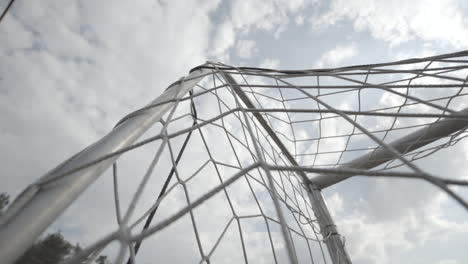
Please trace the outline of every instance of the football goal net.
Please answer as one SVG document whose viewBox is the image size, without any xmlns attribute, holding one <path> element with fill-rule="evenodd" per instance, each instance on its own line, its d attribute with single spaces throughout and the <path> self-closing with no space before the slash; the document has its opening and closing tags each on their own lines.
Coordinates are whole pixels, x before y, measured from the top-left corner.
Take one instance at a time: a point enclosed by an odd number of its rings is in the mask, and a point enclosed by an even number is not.
<svg viewBox="0 0 468 264">
<path fill-rule="evenodd" d="M 100 222 L 83 223 L 103 232 L 84 248 L 67 259 L 67 263 L 90 263 L 104 251 L 115 263 L 147 263 L 164 262 L 193 263 L 351 263 L 352 259 L 346 249 L 346 240 L 336 224 L 322 195 L 322 190 L 352 177 L 399 178 L 421 181 L 436 187 L 463 208 L 468 209 L 468 204 L 461 194 L 468 181 L 448 175 L 435 175 L 415 161 L 452 146 L 465 138 L 468 119 L 467 79 L 468 75 L 468 51 L 449 54 L 386 63 L 352 66 L 329 69 L 283 70 L 233 66 L 210 62 L 192 69 L 189 74 L 172 84 L 154 101 L 122 118 L 106 136 L 70 158 L 30 185 L 17 197 L 0 219 L 0 241 L 9 241 L 0 247 L 1 263 L 13 263 L 69 207 L 87 195 L 99 196 L 96 190 L 92 194 L 87 190 L 98 181 L 103 188 L 100 194 L 112 201 L 108 206 L 96 209 L 102 212 Z M 84 208 L 79 214 L 88 214 Z"/>
</svg>

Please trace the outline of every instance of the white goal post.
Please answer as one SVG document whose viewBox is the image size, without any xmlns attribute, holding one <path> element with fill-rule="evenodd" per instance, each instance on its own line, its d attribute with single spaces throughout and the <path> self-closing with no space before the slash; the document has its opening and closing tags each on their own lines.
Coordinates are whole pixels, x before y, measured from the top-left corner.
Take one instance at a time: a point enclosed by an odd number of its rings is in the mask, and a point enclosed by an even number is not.
<svg viewBox="0 0 468 264">
<path fill-rule="evenodd" d="M 1 263 L 12 263 L 25 252 L 56 219 L 92 184 L 106 171 L 113 171 L 117 227 L 114 231 L 98 240 L 68 260 L 72 263 L 91 259 L 115 240 L 120 246 L 114 262 L 138 263 L 137 253 L 146 239 L 159 233 L 184 217 L 188 217 L 199 256 L 192 262 L 209 263 L 224 244 L 238 247 L 239 260 L 253 263 L 257 244 L 249 242 L 253 235 L 246 230 L 265 233 L 265 261 L 299 263 L 352 263 L 342 236 L 338 231 L 320 191 L 353 176 L 393 177 L 423 180 L 439 188 L 467 210 L 468 202 L 451 187 L 468 185 L 468 181 L 432 174 L 413 162 L 450 146 L 465 138 L 468 124 L 467 82 L 468 74 L 468 51 L 378 64 L 360 65 L 330 69 L 282 70 L 232 66 L 210 62 L 192 69 L 189 75 L 169 86 L 156 100 L 123 118 L 109 134 L 70 158 L 27 187 L 0 217 L 0 241 L 9 241 L 0 247 Z M 150 144 L 156 144 L 154 155 L 130 200 L 127 211 L 121 211 L 118 186 L 117 165 L 120 158 Z M 195 213 L 198 207 L 222 195 L 218 203 L 229 209 L 225 216 L 229 220 L 221 233 L 209 234 L 210 242 L 200 233 L 200 221 L 207 221 Z M 156 176 L 161 178 L 162 168 L 168 168 L 169 174 L 156 199 L 150 206 L 140 210 L 142 195 Z M 157 209 L 165 204 L 181 201 L 169 196 L 180 188 L 183 205 L 166 209 Z M 241 213 L 240 205 L 247 202 L 253 213 Z M 167 210 L 157 215 L 163 219 L 151 224 L 157 210 Z M 206 186 L 191 186 L 200 177 Z M 236 230 L 232 240 L 226 238 L 230 229 Z M 152 129 L 157 129 L 158 133 L 148 134 Z M 200 195 L 194 195 L 191 189 L 199 191 Z"/>
</svg>

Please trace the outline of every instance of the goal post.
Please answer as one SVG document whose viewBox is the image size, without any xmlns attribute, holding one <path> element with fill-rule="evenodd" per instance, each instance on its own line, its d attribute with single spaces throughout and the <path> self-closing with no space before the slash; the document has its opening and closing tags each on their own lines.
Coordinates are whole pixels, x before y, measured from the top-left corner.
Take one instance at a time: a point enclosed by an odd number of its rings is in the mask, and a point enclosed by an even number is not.
<svg viewBox="0 0 468 264">
<path fill-rule="evenodd" d="M 329 250 L 333 263 L 352 263 L 346 251 L 343 243 L 330 214 L 319 189 L 318 189 L 316 184 L 312 184 L 303 171 L 297 171 L 303 183 L 306 187 L 307 192 L 320 228 L 320 232 L 326 236 L 327 238 L 325 242 Z M 268 124 L 258 112 L 252 113 L 271 138 L 280 149 L 292 166 L 299 167 L 299 165 L 295 159 L 279 138 Z M 237 84 L 230 74 L 223 74 L 227 82 L 236 93 L 248 109 L 255 109 L 255 107 L 248 97 Z M 291 262 L 297 262 L 297 260 L 292 257 Z M 295 256 L 292 252 L 288 255 Z M 284 235 L 285 239 L 288 235 Z"/>
<path fill-rule="evenodd" d="M 468 185 L 468 181 L 432 174 L 414 162 L 455 144 L 466 137 L 468 122 L 467 95 L 468 51 L 442 55 L 378 64 L 360 65 L 330 69 L 282 70 L 232 66 L 210 62 L 192 69 L 188 75 L 171 85 L 156 99 L 144 107 L 124 117 L 109 134 L 70 158 L 26 188 L 0 217 L 0 241 L 9 241 L 0 247 L 0 259 L 5 263 L 12 263 L 94 182 L 106 171 L 112 171 L 117 228 L 67 260 L 71 263 L 91 259 L 116 240 L 120 245 L 115 257 L 115 263 L 137 263 L 140 246 L 151 237 L 157 237 L 183 219 L 188 223 L 184 229 L 192 238 L 193 262 L 212 263 L 219 254 L 233 262 L 352 263 L 345 244 L 322 195 L 321 190 L 354 176 L 393 177 L 421 179 L 436 186 L 467 210 L 468 204 L 452 187 Z M 117 175 L 117 163 L 121 158 L 151 144 L 157 145 L 129 201 L 127 211 L 121 210 L 118 182 L 126 175 Z M 158 198 L 143 206 L 144 191 L 157 185 Z M 208 204 L 215 210 L 212 217 L 197 215 L 197 210 Z M 201 228 L 205 220 L 216 226 L 219 221 L 224 221 L 216 232 Z M 161 176 L 167 169 L 168 175 L 163 181 Z M 157 134 L 151 131 L 157 125 Z"/>
<path fill-rule="evenodd" d="M 0 218 L 0 240 L 9 242 L 3 244 L 0 250 L 0 258 L 6 263 L 11 263 L 29 248 L 49 225 L 91 184 L 106 170 L 114 163 L 116 159 L 130 147 L 134 147 L 133 143 L 148 129 L 155 123 L 160 121 L 163 115 L 172 108 L 175 101 L 181 98 L 186 94 L 205 76 L 207 71 L 202 69 L 193 72 L 188 76 L 171 85 L 164 93 L 155 100 L 124 121 L 119 123 L 110 133 L 95 143 L 84 149 L 61 164 L 34 183 L 27 187 L 12 203 L 7 210 Z"/>
<path fill-rule="evenodd" d="M 391 146 L 403 155 L 440 139 L 464 129 L 468 126 L 468 119 L 465 118 L 468 116 L 468 107 L 448 118 L 440 120 L 426 127 L 420 129 L 402 137 L 388 144 Z M 357 158 L 338 168 L 345 169 L 371 169 L 389 161 L 396 157 L 387 149 L 381 147 L 370 153 Z M 318 187 L 322 189 L 328 187 L 353 176 L 352 174 L 343 174 L 337 175 L 323 174 L 311 179 Z M 463 117 L 458 120 L 457 115 Z"/>
</svg>

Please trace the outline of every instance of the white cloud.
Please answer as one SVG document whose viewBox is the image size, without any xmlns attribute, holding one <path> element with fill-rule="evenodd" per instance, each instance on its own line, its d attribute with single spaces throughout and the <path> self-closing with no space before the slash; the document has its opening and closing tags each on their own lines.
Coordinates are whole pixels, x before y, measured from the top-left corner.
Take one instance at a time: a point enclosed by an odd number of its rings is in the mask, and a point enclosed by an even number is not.
<svg viewBox="0 0 468 264">
<path fill-rule="evenodd" d="M 171 83 L 194 66 L 202 63 L 210 56 L 221 58 L 230 52 L 239 33 L 255 28 L 278 34 L 277 26 L 287 21 L 274 16 L 276 11 L 297 10 L 303 1 L 272 4 L 273 9 L 268 9 L 267 15 L 261 15 L 236 28 L 230 20 L 224 21 L 220 27 L 214 27 L 209 15 L 219 5 L 218 1 L 206 1 L 194 3 L 187 1 L 173 1 L 162 3 L 153 0 L 135 3 L 126 1 L 104 2 L 85 1 L 65 5 L 59 1 L 53 1 L 46 4 L 34 4 L 18 3 L 0 27 L 0 36 L 9 36 L 0 45 L 0 57 L 4 63 L 0 66 L 1 84 L 0 97 L 1 121 L 10 126 L 0 129 L 0 146 L 7 151 L 0 154 L 4 173 L 9 175 L 0 191 L 7 191 L 13 196 L 57 164 L 108 132 L 118 119 L 157 96 Z M 112 208 L 112 196 L 106 192 L 110 186 L 108 175 L 103 175 L 53 226 L 61 228 L 70 240 L 87 245 L 115 227 L 104 221 L 114 218 L 112 210 L 105 210 L 101 208 Z M 133 178 L 123 178 L 122 203 L 132 195 L 136 182 Z M 247 40 L 239 45 L 241 57 L 251 56 L 255 46 L 253 40 Z M 145 202 L 151 201 L 154 192 L 145 197 Z M 271 60 L 270 65 L 278 65 L 278 60 Z M 129 166 L 121 166 L 122 171 L 128 170 Z M 166 245 L 177 243 L 175 238 Z M 243 10 L 250 13 L 257 10 Z M 93 223 L 84 227 L 84 223 Z"/>
<path fill-rule="evenodd" d="M 393 263 L 397 258 L 391 253 L 395 251 L 399 252 L 399 255 L 403 255 L 416 249 L 427 246 L 430 242 L 443 243 L 447 243 L 447 239 L 456 234 L 464 234 L 468 233 L 468 224 L 448 221 L 442 213 L 442 211 L 448 200 L 446 196 L 441 194 L 436 195 L 435 199 L 423 206 L 412 210 L 396 219 L 391 219 L 376 221 L 364 213 L 367 201 L 353 202 L 349 201 L 345 202 L 335 194 L 327 199 L 330 209 L 333 213 L 340 232 L 345 235 L 347 243 L 347 247 L 352 259 L 356 262 L 361 263 Z M 355 203 L 355 209 L 351 212 L 345 212 L 340 209 L 344 206 L 350 209 L 350 203 Z M 429 261 L 430 257 L 419 256 L 420 261 Z M 385 207 L 386 205 L 381 201 L 380 206 Z"/>
<path fill-rule="evenodd" d="M 300 15 L 296 17 L 295 20 L 296 25 L 303 25 L 304 23 L 305 17 L 302 15 Z"/>
<path fill-rule="evenodd" d="M 290 21 L 290 16 L 294 16 L 303 9 L 311 5 L 314 1 L 297 0 L 293 1 L 272 0 L 250 1 L 236 0 L 238 1 L 231 1 L 225 4 L 230 5 L 230 15 L 225 17 L 216 28 L 215 38 L 211 50 L 210 55 L 214 57 L 216 61 L 221 61 L 228 62 L 229 58 L 229 49 L 234 46 L 235 40 L 241 36 L 245 36 L 255 30 L 260 30 L 274 35 L 277 39 L 282 32 L 286 29 Z M 238 43 L 238 55 L 242 58 L 246 58 L 250 57 L 253 50 L 253 45 L 252 40 L 246 40 Z M 296 23 L 300 23 L 303 17 L 301 16 L 296 19 Z"/>
<path fill-rule="evenodd" d="M 353 43 L 349 45 L 338 45 L 334 48 L 326 52 L 320 57 L 316 63 L 316 66 L 320 68 L 323 67 L 330 67 L 339 66 L 344 61 L 353 57 L 357 55 L 358 54 L 358 50 Z"/>
<path fill-rule="evenodd" d="M 0 153 L 2 172 L 7 176 L 0 188 L 0 192 L 7 192 L 13 197 L 59 163 L 98 139 L 110 130 L 121 117 L 159 96 L 170 83 L 187 74 L 189 69 L 206 61 L 212 26 L 209 15 L 217 6 L 219 1 L 169 1 L 161 5 L 158 1 L 129 2 L 125 1 L 84 1 L 69 3 L 49 0 L 46 4 L 17 2 L 0 25 L 0 50 L 0 121 L 8 125 L 0 128 L 0 145 L 4 151 Z M 110 230 L 115 222 L 109 223 L 114 217 L 112 211 L 102 208 L 112 208 L 112 195 L 103 196 L 109 186 L 108 175 L 103 175 L 53 226 L 60 227 L 67 238 L 84 246 Z M 124 185 L 129 193 L 133 190 L 130 186 Z"/>
<path fill-rule="evenodd" d="M 462 263 L 458 261 L 453 259 L 446 259 L 444 260 L 439 261 L 435 264 L 460 264 Z"/>
<path fill-rule="evenodd" d="M 330 197 L 327 197 L 326 202 L 327 206 L 329 209 L 332 216 L 332 217 L 336 218 L 335 217 L 342 212 L 343 208 L 343 199 L 341 195 L 337 193 L 333 193 Z"/>
<path fill-rule="evenodd" d="M 290 21 L 289 16 L 295 14 L 309 6 L 316 1 L 294 0 L 296 1 L 281 0 L 277 1 L 271 0 L 263 0 L 259 1 L 235 1 L 232 5 L 232 12 L 231 14 L 233 23 L 235 27 L 242 31 L 248 31 L 252 29 L 259 29 L 271 32 L 277 37 L 285 30 Z"/>
<path fill-rule="evenodd" d="M 337 25 L 344 22 L 351 21 L 356 31 L 369 31 L 373 37 L 386 41 L 394 45 L 416 38 L 426 41 L 433 41 L 443 44 L 449 44 L 457 48 L 465 47 L 468 42 L 468 23 L 463 14 L 461 1 L 451 0 L 429 1 L 420 0 L 414 1 L 406 1 L 402 0 L 394 1 L 360 0 L 356 1 L 337 0 L 333 0 L 328 11 L 310 20 L 315 29 L 322 29 Z"/>
<path fill-rule="evenodd" d="M 291 17 L 295 23 L 302 24 L 304 20 L 304 16 L 299 13 L 317 1 L 297 0 L 292 1 L 282 0 L 269 0 L 251 1 L 238 0 L 225 3 L 230 6 L 230 12 L 229 16 L 225 16 L 216 28 L 215 38 L 211 50 L 210 55 L 214 57 L 216 61 L 221 61 L 228 62 L 229 58 L 229 49 L 235 45 L 235 39 L 249 35 L 256 30 L 260 30 L 272 35 L 277 39 L 290 23 Z M 238 55 L 242 58 L 248 58 L 254 50 L 252 40 L 238 42 Z"/>
<path fill-rule="evenodd" d="M 255 41 L 251 40 L 239 40 L 237 44 L 237 52 L 238 56 L 244 59 L 247 59 L 251 57 L 255 51 L 255 45 L 256 45 Z"/>
<path fill-rule="evenodd" d="M 212 56 L 216 56 L 218 60 L 227 60 L 228 56 L 227 52 L 229 48 L 230 48 L 234 45 L 236 36 L 235 33 L 232 23 L 229 21 L 225 21 L 219 28 L 216 33 L 216 35 L 214 41 L 213 52 Z"/>
<path fill-rule="evenodd" d="M 260 62 L 259 67 L 262 68 L 278 69 L 280 63 L 278 59 L 275 59 L 267 58 Z"/>
<path fill-rule="evenodd" d="M 275 8 L 275 3 L 272 1 L 235 1 L 232 5 L 232 15 L 233 23 L 235 27 L 245 31 L 249 31 L 251 26 L 268 31 L 274 31 L 276 27 L 284 23 L 280 20 L 285 16 L 282 14 L 284 11 Z"/>
<path fill-rule="evenodd" d="M 209 56 L 225 61 L 236 46 L 241 57 L 247 58 L 255 52 L 259 42 L 249 34 L 259 30 L 278 37 L 294 22 L 299 25 L 304 21 L 301 12 L 312 2 L 299 0 L 295 1 L 236 1 L 218 26 L 211 23 L 210 15 L 219 5 L 218 1 L 168 1 L 163 3 L 156 1 L 113 1 L 105 2 L 85 1 L 68 4 L 57 1 L 44 4 L 19 2 L 0 26 L 0 36 L 7 36 L 0 44 L 0 121 L 6 125 L 0 129 L 0 159 L 6 179 L 0 189 L 14 195 L 46 171 L 106 133 L 120 117 L 160 94 L 167 85 L 186 73 L 189 68 L 204 62 Z M 366 190 L 368 202 L 353 206 L 346 195 L 332 195 L 328 201 L 340 229 L 347 236 L 352 255 L 359 261 L 382 262 L 398 255 L 391 252 L 395 248 L 404 253 L 417 246 L 412 237 L 421 243 L 452 238 L 456 234 L 466 232 L 466 224 L 446 220 L 443 204 L 424 188 L 412 184 L 408 188 L 385 183 L 374 192 Z M 330 10 L 315 26 L 328 27 L 351 19 L 357 30 L 370 32 L 374 37 L 396 44 L 414 38 L 461 46 L 466 40 L 465 23 L 455 2 L 444 0 L 430 4 L 428 9 L 421 8 L 422 2 L 385 3 L 378 7 L 372 2 L 334 1 Z M 111 182 L 104 174 L 64 216 L 66 221 L 57 224 L 74 232 L 73 242 L 81 241 L 84 245 L 108 231 L 108 222 L 113 216 L 104 217 L 102 208 L 112 208 Z M 157 238 L 163 246 L 157 253 L 172 253 L 173 238 L 186 254 L 178 254 L 180 262 L 199 253 L 192 232 L 189 238 L 168 233 L 185 234 L 193 231 L 191 226 L 177 226 Z M 331 67 L 349 63 L 359 52 L 354 44 L 336 46 L 321 56 L 317 63 L 318 67 Z M 278 52 L 278 58 L 265 58 L 259 62 L 259 67 L 278 68 L 284 55 Z M 252 211 L 256 208 L 250 198 L 246 207 L 245 197 L 237 197 L 232 199 L 235 207 L 241 207 L 245 211 Z M 122 195 L 130 196 L 136 182 L 133 177 L 124 178 Z M 162 186 L 154 183 L 144 198 L 145 207 L 150 204 L 154 195 L 153 190 Z M 203 193 L 205 187 L 218 182 L 204 181 L 196 187 L 189 187 L 192 192 Z M 408 191 L 408 195 L 383 194 L 390 188 L 396 186 Z M 77 226 L 85 222 L 91 222 L 96 225 L 84 230 Z M 407 205 L 412 202 L 422 206 L 415 212 Z M 209 212 L 198 218 L 205 226 L 211 223 L 205 219 Z M 135 167 L 128 166 L 121 169 L 135 175 Z M 224 159 L 233 158 L 230 153 L 215 153 Z M 229 230 L 237 244 L 238 229 Z M 253 243 L 259 243 L 258 234 L 251 234 Z M 444 263 L 456 263 L 454 258 L 448 257 Z M 209 113 L 217 104 L 205 108 Z M 183 202 L 180 194 L 174 201 Z M 330 124 L 342 129 L 342 124 Z M 150 151 L 141 156 L 150 157 Z M 133 161 L 142 161 L 138 155 Z M 234 248 L 239 255 L 241 249 Z M 406 58 L 408 53 L 400 52 Z M 109 191 L 105 198 L 103 191 Z M 240 38 L 246 40 L 235 43 Z"/>
</svg>

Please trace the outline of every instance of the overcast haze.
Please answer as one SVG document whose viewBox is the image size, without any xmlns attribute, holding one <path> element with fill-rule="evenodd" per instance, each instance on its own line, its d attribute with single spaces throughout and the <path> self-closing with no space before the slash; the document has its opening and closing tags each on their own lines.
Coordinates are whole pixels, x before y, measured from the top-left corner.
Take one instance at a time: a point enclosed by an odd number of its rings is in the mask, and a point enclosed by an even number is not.
<svg viewBox="0 0 468 264">
<path fill-rule="evenodd" d="M 468 0 L 416 0 L 412 1 L 344 0 L 291 0 L 225 1 L 211 0 L 189 1 L 123 0 L 107 1 L 31 1 L 17 0 L 0 25 L 0 160 L 2 180 L 0 191 L 15 196 L 25 187 L 64 160 L 108 133 L 120 118 L 151 101 L 163 92 L 169 84 L 188 74 L 190 69 L 207 61 L 221 62 L 232 65 L 288 69 L 331 67 L 382 62 L 460 51 L 468 48 Z M 356 177 L 324 191 L 325 196 L 354 263 L 412 263 L 463 264 L 468 260 L 468 216 L 465 210 L 432 186 L 418 181 L 360 178 Z M 99 179 L 50 229 L 61 230 L 70 241 L 86 245 L 110 231 L 103 212 L 106 207 L 113 218 L 111 179 L 108 175 Z M 468 179 L 468 141 L 462 141 L 451 148 L 437 153 L 418 163 L 435 174 L 450 174 L 453 178 Z M 170 242 L 155 250 L 161 262 L 184 262 L 184 255 L 171 252 L 176 244 L 181 251 L 196 252 L 181 234 L 171 236 L 162 234 Z M 129 195 L 137 185 L 127 178 L 121 188 Z M 145 252 L 146 260 L 155 259 L 151 252 Z M 80 224 L 85 221 L 93 222 L 83 229 Z M 7 1 L 0 0 L 0 8 L 5 7 Z M 191 227 L 175 227 L 181 232 Z M 152 149 L 147 149 L 148 164 Z M 211 212 L 208 206 L 204 209 L 207 216 Z M 155 196 L 148 192 L 148 200 Z"/>
</svg>

